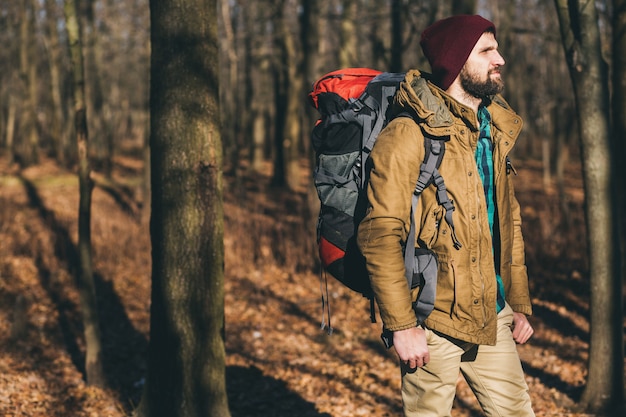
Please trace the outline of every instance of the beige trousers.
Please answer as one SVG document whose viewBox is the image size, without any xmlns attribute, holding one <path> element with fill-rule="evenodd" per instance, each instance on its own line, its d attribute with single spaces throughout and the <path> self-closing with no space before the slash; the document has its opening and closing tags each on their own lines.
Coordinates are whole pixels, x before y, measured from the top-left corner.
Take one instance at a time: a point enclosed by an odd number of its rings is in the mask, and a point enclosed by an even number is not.
<svg viewBox="0 0 626 417">
<path fill-rule="evenodd" d="M 459 372 L 463 374 L 470 387 L 475 394 L 486 416 L 513 417 L 521 417 L 534 416 L 527 386 L 511 329 L 513 318 L 513 312 L 508 303 L 498 315 L 498 327 L 497 342 L 495 346 L 476 345 L 445 337 L 430 330 L 426 331 L 431 361 L 425 366 L 414 371 L 402 368 L 402 396 L 405 417 L 441 417 L 450 416 Z"/>
</svg>

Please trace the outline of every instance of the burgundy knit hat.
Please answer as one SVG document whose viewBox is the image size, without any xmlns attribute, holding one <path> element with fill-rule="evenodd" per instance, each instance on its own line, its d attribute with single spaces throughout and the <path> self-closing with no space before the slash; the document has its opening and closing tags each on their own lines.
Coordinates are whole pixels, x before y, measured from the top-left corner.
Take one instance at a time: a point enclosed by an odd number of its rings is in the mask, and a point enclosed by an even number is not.
<svg viewBox="0 0 626 417">
<path fill-rule="evenodd" d="M 422 32 L 420 44 L 424 54 L 430 63 L 435 83 L 444 90 L 448 88 L 458 75 L 478 40 L 484 32 L 489 31 L 493 32 L 495 37 L 495 27 L 493 23 L 478 15 L 457 15 L 436 22 Z"/>
</svg>

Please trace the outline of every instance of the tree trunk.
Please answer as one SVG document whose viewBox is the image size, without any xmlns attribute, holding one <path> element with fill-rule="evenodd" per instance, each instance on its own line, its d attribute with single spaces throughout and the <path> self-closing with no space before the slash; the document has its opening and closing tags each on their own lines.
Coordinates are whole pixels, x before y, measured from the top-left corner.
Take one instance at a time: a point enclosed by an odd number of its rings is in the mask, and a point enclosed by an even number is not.
<svg viewBox="0 0 626 417">
<path fill-rule="evenodd" d="M 224 315 L 224 276 L 222 150 L 220 132 L 217 17 L 217 0 L 152 0 L 150 4 L 152 49 L 150 106 L 151 110 L 152 214 L 151 220 L 152 271 L 151 324 L 147 379 L 139 414 L 145 417 L 169 416 L 176 417 L 229 417 L 225 378 Z"/>
<path fill-rule="evenodd" d="M 276 0 L 274 3 L 274 13 L 273 20 L 275 24 L 274 41 L 276 51 L 272 66 L 274 89 L 275 110 L 274 123 L 274 170 L 272 180 L 272 185 L 279 187 L 288 186 L 288 169 L 290 153 L 288 151 L 288 138 L 286 138 L 287 116 L 289 109 L 289 89 L 288 48 L 286 34 L 284 11 L 285 0 Z"/>
<path fill-rule="evenodd" d="M 403 52 L 403 41 L 404 25 L 403 16 L 406 11 L 401 1 L 392 1 L 391 6 L 391 52 L 391 60 L 390 71 L 395 72 L 400 72 L 404 71 L 402 60 Z"/>
<path fill-rule="evenodd" d="M 47 19 L 47 45 L 50 76 L 50 92 L 53 109 L 51 113 L 52 118 L 49 130 L 49 134 L 54 144 L 55 156 L 62 166 L 66 166 L 66 150 L 67 142 L 65 136 L 65 120 L 64 116 L 61 81 L 62 77 L 60 65 L 61 48 L 57 26 L 56 11 L 57 6 L 55 0 L 46 0 L 45 4 Z"/>
<path fill-rule="evenodd" d="M 142 140 L 143 140 L 142 152 L 143 166 L 143 178 L 141 190 L 142 190 L 142 201 L 141 220 L 143 224 L 148 224 L 150 219 L 151 211 L 151 170 L 150 147 L 150 124 L 149 117 L 146 117 L 142 122 L 146 127 L 142 130 L 143 134 Z"/>
<path fill-rule="evenodd" d="M 453 15 L 462 14 L 476 14 L 476 6 L 477 0 L 452 0 L 452 4 L 451 7 Z"/>
<path fill-rule="evenodd" d="M 287 75 L 285 86 L 286 91 L 287 105 L 283 146 L 285 147 L 287 183 L 291 190 L 297 190 L 299 186 L 302 177 L 300 167 L 300 155 L 302 131 L 303 99 L 303 79 L 298 72 L 301 70 L 301 57 L 296 46 L 295 38 L 285 22 L 283 39 L 285 48 L 286 61 L 283 62 L 286 66 L 285 71 Z"/>
<path fill-rule="evenodd" d="M 357 12 L 357 2 L 353 0 L 342 0 L 343 8 L 343 14 L 341 19 L 340 34 L 339 57 L 339 68 L 345 68 L 355 66 L 358 61 L 358 38 L 359 34 L 358 29 L 355 24 L 355 20 Z"/>
<path fill-rule="evenodd" d="M 223 36 L 220 40 L 222 55 L 224 59 L 224 64 L 226 68 L 222 73 L 222 81 L 225 88 L 222 89 L 221 100 L 222 105 L 221 110 L 223 115 L 222 120 L 222 139 L 225 146 L 225 154 L 229 160 L 233 174 L 238 175 L 238 169 L 241 149 L 238 142 L 236 133 L 238 121 L 241 115 L 236 112 L 236 104 L 239 87 L 237 80 L 238 68 L 238 58 L 237 54 L 234 30 L 228 0 L 219 0 L 218 10 L 220 11 L 220 17 Z"/>
<path fill-rule="evenodd" d="M 300 35 L 302 47 L 301 73 L 304 79 L 304 86 L 307 91 L 302 91 L 307 95 L 315 80 L 321 75 L 319 72 L 319 57 L 318 53 L 319 43 L 319 37 L 320 15 L 319 10 L 322 3 L 320 0 L 301 0 L 302 11 L 303 10 L 300 21 Z M 303 125 L 305 130 L 312 128 L 318 116 L 317 111 L 311 106 L 307 104 L 303 104 L 305 110 L 304 114 Z M 305 149 L 310 155 L 311 147 L 305 145 Z M 308 134 L 304 136 L 308 139 Z M 308 145 L 308 140 L 305 141 Z"/>
<path fill-rule="evenodd" d="M 615 231 L 616 213 L 612 210 L 614 206 L 611 179 L 611 166 L 608 78 L 608 71 L 602 59 L 597 13 L 593 2 L 576 2 L 565 0 L 555 0 L 559 17 L 563 44 L 573 83 L 577 106 L 581 142 L 590 266 L 590 307 L 591 313 L 590 334 L 589 372 L 585 390 L 581 399 L 581 405 L 587 410 L 594 413 L 609 413 L 621 404 L 623 397 L 623 313 L 621 307 L 621 281 L 616 267 L 619 244 Z"/>
<path fill-rule="evenodd" d="M 274 38 L 276 53 L 273 63 L 275 94 L 275 126 L 274 137 L 275 149 L 273 185 L 281 187 L 285 186 L 294 191 L 300 183 L 299 154 L 301 139 L 301 110 L 303 105 L 302 92 L 302 77 L 297 74 L 301 67 L 301 57 L 296 50 L 295 38 L 290 30 L 285 12 L 286 0 L 276 0 L 274 4 L 274 17 L 275 27 Z"/>
<path fill-rule="evenodd" d="M 16 103 L 16 99 L 13 94 L 9 94 L 6 126 L 5 141 L 5 145 L 7 150 L 8 156 L 8 162 L 11 164 L 15 162 L 15 150 L 14 143 L 17 106 Z"/>
<path fill-rule="evenodd" d="M 269 43 L 266 31 L 261 31 L 261 36 L 253 29 L 246 35 L 245 81 L 247 96 L 251 98 L 249 106 L 249 113 L 247 131 L 249 154 L 249 168 L 254 175 L 262 172 L 266 156 L 267 141 L 269 136 L 267 132 L 268 109 L 271 95 L 271 89 L 267 81 L 270 77 Z M 245 11 L 246 27 L 259 28 L 259 20 L 264 23 L 264 6 L 253 1 Z"/>
<path fill-rule="evenodd" d="M 626 285 L 626 196 L 623 191 L 626 187 L 626 149 L 626 30 L 626 0 L 613 0 L 613 7 L 614 18 L 613 23 L 613 112 L 614 129 L 612 139 L 613 149 L 611 153 L 613 157 L 613 165 L 616 169 L 615 176 L 616 181 L 614 194 L 618 196 L 619 229 L 620 233 L 621 253 L 619 257 L 622 263 L 621 268 L 622 282 Z"/>
<path fill-rule="evenodd" d="M 102 168 L 104 174 L 109 178 L 111 177 L 113 155 L 109 153 L 111 148 L 107 141 L 108 139 L 105 130 L 106 125 L 104 107 L 104 93 L 102 88 L 100 55 L 97 29 L 95 19 L 95 6 L 96 0 L 84 0 L 80 3 L 83 8 L 85 29 L 83 30 L 85 42 L 84 49 L 86 74 L 85 79 L 86 83 L 85 88 L 88 107 L 88 120 L 93 153 L 98 164 L 97 166 Z"/>
<path fill-rule="evenodd" d="M 323 2 L 319 0 L 302 0 L 301 4 L 303 9 L 301 20 L 301 37 L 303 54 L 302 63 L 302 69 L 301 73 L 304 74 L 305 84 L 310 89 L 317 78 L 321 75 L 318 71 L 319 63 L 318 55 L 320 18 L 319 9 Z M 320 206 L 313 180 L 309 180 L 303 203 L 303 216 L 307 233 L 311 236 L 315 236 L 317 224 L 317 216 Z M 305 131 L 303 137 L 306 145 L 305 150 L 310 166 L 314 167 L 316 156 L 310 141 L 310 132 L 319 114 L 308 102 L 305 106 L 305 115 L 303 124 Z M 316 255 L 314 249 L 304 253 L 311 253 L 311 259 L 319 259 Z M 310 244 L 314 245 L 314 239 L 310 239 Z"/>
<path fill-rule="evenodd" d="M 102 352 L 101 339 L 92 264 L 91 249 L 91 232 L 90 228 L 92 183 L 90 177 L 87 124 L 84 84 L 84 74 L 82 48 L 80 31 L 77 17 L 75 0 L 65 0 L 65 14 L 72 65 L 72 70 L 74 89 L 75 129 L 79 163 L 78 171 L 79 181 L 79 201 L 78 236 L 79 263 L 78 284 L 86 347 L 86 366 L 87 382 L 92 385 L 105 387 L 105 378 L 102 365 Z"/>
<path fill-rule="evenodd" d="M 36 124 L 36 113 L 35 108 L 37 100 L 37 66 L 35 61 L 36 53 L 34 36 L 35 32 L 35 16 L 37 3 L 33 1 L 27 1 L 23 3 L 22 18 L 20 25 L 20 76 L 25 94 L 21 95 L 22 100 L 21 105 L 21 114 L 19 118 L 19 136 L 22 140 L 17 144 L 16 151 L 21 163 L 26 166 L 38 163 L 38 138 Z"/>
</svg>

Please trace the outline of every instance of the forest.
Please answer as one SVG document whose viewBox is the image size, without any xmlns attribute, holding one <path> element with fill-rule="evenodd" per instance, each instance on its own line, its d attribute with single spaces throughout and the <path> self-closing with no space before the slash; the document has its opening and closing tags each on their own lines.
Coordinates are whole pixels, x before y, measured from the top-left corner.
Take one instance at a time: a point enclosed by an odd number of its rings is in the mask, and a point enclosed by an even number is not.
<svg viewBox="0 0 626 417">
<path fill-rule="evenodd" d="M 397 355 L 380 343 L 381 324 L 369 322 L 369 302 L 325 274 L 319 263 L 315 236 L 319 202 L 311 179 L 315 155 L 309 135 L 319 116 L 306 97 L 316 79 L 337 68 L 364 67 L 385 71 L 430 70 L 419 44 L 421 31 L 437 19 L 456 14 L 479 14 L 494 22 L 503 58 L 504 98 L 524 120 L 524 129 L 511 156 L 516 174 L 514 181 L 522 212 L 535 334 L 527 344 L 518 346 L 536 416 L 618 416 L 626 414 L 624 357 L 626 274 L 625 140 L 626 136 L 626 0 L 539 0 L 256 0 L 0 0 L 0 189 L 0 416 L 321 416 L 402 415 Z M 484 415 L 466 382 L 459 376 L 453 417 Z M 333 334 L 320 327 L 328 317 L 320 300 L 327 278 Z"/>
</svg>

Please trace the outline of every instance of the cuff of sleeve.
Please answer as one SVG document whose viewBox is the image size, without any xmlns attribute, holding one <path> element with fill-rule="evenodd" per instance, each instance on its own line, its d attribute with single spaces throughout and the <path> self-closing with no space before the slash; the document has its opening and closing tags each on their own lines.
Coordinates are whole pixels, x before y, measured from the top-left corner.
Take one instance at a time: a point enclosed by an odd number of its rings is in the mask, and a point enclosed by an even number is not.
<svg viewBox="0 0 626 417">
<path fill-rule="evenodd" d="M 512 304 L 511 307 L 513 311 L 524 314 L 527 316 L 531 316 L 532 314 L 532 307 L 531 307 L 526 304 Z"/>
<path fill-rule="evenodd" d="M 417 319 L 416 319 L 409 323 L 405 323 L 392 326 L 386 327 L 388 331 L 398 331 L 407 329 L 415 327 L 418 325 Z"/>
</svg>

